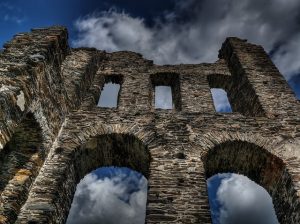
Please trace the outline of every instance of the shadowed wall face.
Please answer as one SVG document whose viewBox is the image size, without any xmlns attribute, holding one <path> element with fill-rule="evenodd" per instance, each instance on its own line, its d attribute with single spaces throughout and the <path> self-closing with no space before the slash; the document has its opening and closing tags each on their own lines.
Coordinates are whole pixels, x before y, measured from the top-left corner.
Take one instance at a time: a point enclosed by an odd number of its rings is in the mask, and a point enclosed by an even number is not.
<svg viewBox="0 0 300 224">
<path fill-rule="evenodd" d="M 0 208 L 0 223 L 14 223 L 21 207 L 26 200 L 29 190 L 43 163 L 45 158 L 45 151 L 43 145 L 42 132 L 39 125 L 34 118 L 33 114 L 29 113 L 18 127 L 9 142 L 8 142 L 0 153 L 0 204 L 2 205 Z"/>
<path fill-rule="evenodd" d="M 95 137 L 90 140 L 80 149 L 76 150 L 74 159 L 76 172 L 77 176 L 81 178 L 80 179 L 88 173 L 97 168 L 103 166 L 112 166 L 127 167 L 142 173 L 145 177 L 149 177 L 149 171 L 150 157 L 149 153 L 143 143 L 133 136 L 128 135 L 116 134 L 111 134 L 109 135 L 104 135 L 97 137 Z"/>
</svg>

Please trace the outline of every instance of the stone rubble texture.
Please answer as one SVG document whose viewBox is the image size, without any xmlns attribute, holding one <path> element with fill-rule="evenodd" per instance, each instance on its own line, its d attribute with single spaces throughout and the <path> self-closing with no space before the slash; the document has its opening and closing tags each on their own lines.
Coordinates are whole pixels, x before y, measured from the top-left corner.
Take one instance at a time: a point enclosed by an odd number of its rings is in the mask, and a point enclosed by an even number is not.
<svg viewBox="0 0 300 224">
<path fill-rule="evenodd" d="M 261 46 L 255 45 L 234 37 L 226 39 L 219 53 L 219 60 L 215 63 L 168 65 L 160 66 L 136 53 L 125 51 L 109 53 L 91 48 L 71 49 L 68 45 L 68 34 L 64 27 L 55 26 L 47 28 L 34 29 L 30 32 L 18 34 L 4 46 L 4 50 L 0 54 L 0 211 L 0 223 L 36 224 L 41 223 L 65 223 L 77 185 L 86 174 L 100 166 L 125 166 L 140 172 L 148 179 L 149 187 L 148 191 L 146 223 L 211 223 L 206 182 L 207 178 L 220 172 L 232 172 L 244 174 L 264 187 L 272 197 L 278 220 L 287 224 L 300 223 L 300 105 L 284 79 Z M 101 108 L 97 106 L 101 90 L 107 80 L 121 84 L 117 108 Z M 154 109 L 154 85 L 170 85 L 173 93 L 174 110 Z M 227 92 L 234 113 L 215 113 L 210 88 L 224 88 Z"/>
</svg>

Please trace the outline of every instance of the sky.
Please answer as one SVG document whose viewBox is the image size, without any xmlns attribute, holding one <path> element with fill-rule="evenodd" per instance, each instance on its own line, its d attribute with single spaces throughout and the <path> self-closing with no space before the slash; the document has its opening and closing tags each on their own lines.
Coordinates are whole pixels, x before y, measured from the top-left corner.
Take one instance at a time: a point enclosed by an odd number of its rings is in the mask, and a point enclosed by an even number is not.
<svg viewBox="0 0 300 224">
<path fill-rule="evenodd" d="M 56 24 L 65 26 L 69 29 L 71 47 L 86 46 L 95 47 L 109 51 L 130 50 L 142 53 L 146 58 L 154 60 L 157 64 L 165 64 L 215 62 L 219 48 L 227 36 L 236 36 L 247 39 L 253 43 L 262 44 L 291 86 L 299 99 L 300 95 L 300 47 L 298 43 L 300 39 L 300 21 L 299 17 L 300 5 L 300 0 L 168 0 L 161 1 L 157 0 L 146 1 L 134 0 L 53 0 L 49 1 L 43 0 L 0 0 L 0 47 L 17 33 L 29 31 L 32 27 L 43 27 Z"/>
<path fill-rule="evenodd" d="M 217 60 L 217 55 L 222 43 L 227 36 L 236 36 L 246 39 L 250 42 L 262 45 L 288 82 L 298 99 L 300 98 L 300 0 L 294 0 L 153 0 L 149 1 L 133 0 L 50 0 L 0 0 L 0 47 L 17 33 L 28 31 L 32 28 L 56 25 L 65 25 L 69 31 L 69 40 L 71 47 L 93 47 L 110 52 L 122 50 L 129 50 L 138 52 L 143 54 L 145 58 L 153 60 L 158 64 L 169 64 L 213 62 Z M 79 209 L 71 214 L 80 214 L 79 204 L 86 205 L 89 198 L 100 197 L 103 205 L 110 203 L 114 206 L 118 205 L 122 214 L 135 220 L 140 220 L 141 216 L 136 218 L 131 208 L 140 209 L 142 198 L 144 182 L 134 174 L 126 170 L 111 173 L 106 170 L 102 176 L 96 172 L 88 175 L 78 187 L 77 193 L 81 200 L 74 199 L 74 203 L 80 201 L 74 208 Z M 254 215 L 250 208 L 247 214 L 237 208 L 244 206 L 259 199 L 262 205 L 269 200 L 266 195 L 255 199 L 255 195 L 261 195 L 261 189 L 247 179 L 241 176 L 225 174 L 217 176 L 208 181 L 208 188 L 213 201 L 218 203 L 211 203 L 212 209 L 218 209 L 214 218 L 214 222 L 223 224 L 230 223 L 230 217 L 234 218 L 238 214 L 242 214 L 246 217 L 262 218 L 261 214 Z M 222 90 L 212 90 L 216 110 L 224 112 L 229 110 L 227 100 Z M 93 214 L 99 221 L 99 214 L 91 204 L 88 213 L 85 209 L 84 217 L 93 218 Z M 135 191 L 125 189 L 128 178 L 133 180 L 139 190 Z M 269 210 L 262 214 L 266 220 L 275 223 L 271 205 Z M 100 193 L 104 186 L 110 186 L 112 196 L 104 196 Z M 165 89 L 159 93 L 167 99 L 169 90 Z M 239 201 L 234 201 L 235 197 L 227 197 L 232 194 L 241 196 Z M 120 192 L 124 193 L 127 199 L 120 197 Z M 82 192 L 89 192 L 82 199 Z M 164 103 L 161 107 L 171 107 Z M 260 223 L 256 219 L 254 223 Z"/>
<path fill-rule="evenodd" d="M 111 82 L 105 84 L 101 92 L 97 106 L 99 107 L 116 108 L 118 104 L 118 96 L 120 89 L 120 84 L 116 84 Z"/>
<path fill-rule="evenodd" d="M 208 179 L 207 183 L 208 189 L 210 207 L 214 209 L 211 210 L 213 220 L 213 224 L 279 224 L 276 216 L 271 197 L 264 188 L 258 185 L 245 176 L 236 174 L 224 173 L 222 174 L 217 174 Z"/>
<path fill-rule="evenodd" d="M 139 173 L 124 167 L 120 168 L 104 167 L 105 168 L 100 168 L 85 176 L 78 185 L 73 201 L 71 209 L 68 217 L 67 224 L 97 224 L 101 223 L 106 224 L 141 224 L 145 222 L 147 191 L 147 179 Z"/>
</svg>

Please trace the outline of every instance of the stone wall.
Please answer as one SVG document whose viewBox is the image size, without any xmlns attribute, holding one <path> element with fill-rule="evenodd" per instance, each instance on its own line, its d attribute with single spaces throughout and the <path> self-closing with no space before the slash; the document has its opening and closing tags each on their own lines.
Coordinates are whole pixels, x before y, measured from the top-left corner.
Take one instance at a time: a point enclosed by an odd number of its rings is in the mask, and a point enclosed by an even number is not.
<svg viewBox="0 0 300 224">
<path fill-rule="evenodd" d="M 6 45 L 0 56 L 0 117 L 0 141 L 2 148 L 0 155 L 0 223 L 65 223 L 77 184 L 84 175 L 99 166 L 109 165 L 126 166 L 143 173 L 148 179 L 149 184 L 146 223 L 211 223 L 206 184 L 206 179 L 217 172 L 234 172 L 243 173 L 264 187 L 271 194 L 278 218 L 281 223 L 300 223 L 300 119 L 299 115 L 300 105 L 276 68 L 261 47 L 236 38 L 228 38 L 221 48 L 218 61 L 210 64 L 178 65 L 157 66 L 139 54 L 125 51 L 110 53 L 89 48 L 69 49 L 67 42 L 67 30 L 62 27 L 50 27 L 18 35 Z M 121 88 L 117 108 L 98 108 L 97 103 L 105 82 L 116 78 L 120 79 Z M 154 109 L 154 85 L 171 85 L 175 106 L 173 110 Z M 234 112 L 228 114 L 215 112 L 211 95 L 210 88 L 224 88 L 227 92 Z M 21 164 L 9 158 L 16 154 L 20 157 Z M 13 197 L 5 197 L 8 189 Z M 18 204 L 14 204 L 15 198 L 21 199 Z"/>
</svg>

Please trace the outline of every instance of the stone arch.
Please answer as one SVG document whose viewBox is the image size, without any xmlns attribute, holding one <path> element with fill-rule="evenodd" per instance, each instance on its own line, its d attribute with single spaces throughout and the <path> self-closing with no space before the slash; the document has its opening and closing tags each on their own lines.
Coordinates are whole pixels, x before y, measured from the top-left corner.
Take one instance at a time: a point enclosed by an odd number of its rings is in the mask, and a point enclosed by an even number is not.
<svg viewBox="0 0 300 224">
<path fill-rule="evenodd" d="M 150 154 L 147 148 L 139 139 L 132 135 L 128 134 L 122 134 L 115 133 L 111 134 L 100 135 L 93 137 L 85 144 L 77 148 L 74 152 L 74 167 L 76 176 L 78 180 L 82 179 L 86 174 L 99 167 L 108 166 L 112 166 L 127 167 L 137 171 L 143 174 L 146 178 L 149 177 Z"/>
<path fill-rule="evenodd" d="M 150 164 L 151 157 L 147 146 L 138 138 L 132 134 L 118 133 L 108 133 L 104 134 L 96 135 L 90 138 L 83 144 L 74 149 L 68 156 L 68 162 L 70 163 L 71 169 L 68 171 L 72 181 L 68 181 L 68 186 L 66 186 L 68 194 L 64 195 L 67 206 L 60 209 L 66 214 L 62 214 L 62 221 L 58 223 L 64 223 L 69 211 L 77 185 L 84 176 L 94 170 L 100 167 L 114 166 L 119 167 L 127 167 L 141 173 L 147 178 L 149 178 Z M 64 154 L 64 148 L 57 148 L 55 153 Z"/>
<path fill-rule="evenodd" d="M 108 166 L 119 166 L 128 167 L 141 173 L 147 178 L 149 177 L 151 155 L 149 148 L 156 146 L 152 144 L 155 139 L 152 131 L 147 131 L 141 127 L 134 124 L 129 126 L 115 125 L 105 125 L 95 122 L 94 126 L 88 126 L 77 132 L 77 130 L 63 130 L 58 141 L 54 145 L 40 173 L 33 186 L 26 204 L 24 205 L 16 223 L 21 223 L 29 221 L 34 222 L 38 222 L 45 219 L 47 223 L 65 223 L 73 198 L 78 183 L 85 175 L 99 167 Z M 34 218 L 30 215 L 34 213 Z M 136 150 L 129 150 L 133 148 Z M 44 192 L 47 192 L 46 196 Z"/>
<path fill-rule="evenodd" d="M 43 143 L 42 129 L 32 113 L 28 113 L 15 129 L 13 134 L 0 153 L 0 223 L 14 223 L 21 207 L 26 201 L 30 188 L 40 169 L 45 159 L 45 151 Z"/>
<path fill-rule="evenodd" d="M 139 139 L 141 142 L 149 147 L 154 147 L 156 140 L 155 136 L 155 132 L 149 128 L 142 126 L 133 123 L 129 125 L 123 124 L 124 125 L 116 124 L 105 124 L 101 121 L 96 121 L 92 120 L 84 123 L 87 123 L 80 130 L 76 129 L 76 122 L 73 124 L 75 125 L 73 130 L 71 129 L 62 132 L 57 143 L 55 148 L 63 148 L 69 150 L 73 150 L 79 146 L 85 144 L 92 138 L 100 135 L 117 134 L 132 135 Z"/>
<path fill-rule="evenodd" d="M 295 157 L 290 157 L 278 151 L 278 141 L 267 140 L 261 137 L 242 134 L 233 136 L 225 135 L 220 135 L 220 132 L 214 141 L 211 137 L 213 147 L 207 147 L 202 156 L 206 178 L 213 176 L 215 174 L 229 172 L 243 174 L 265 188 L 269 193 L 272 198 L 277 217 L 280 223 L 299 223 L 300 217 L 300 211 L 299 207 L 300 203 L 300 199 L 297 193 L 297 178 L 289 172 L 291 164 L 295 163 L 296 160 L 299 165 L 299 159 Z"/>
</svg>

